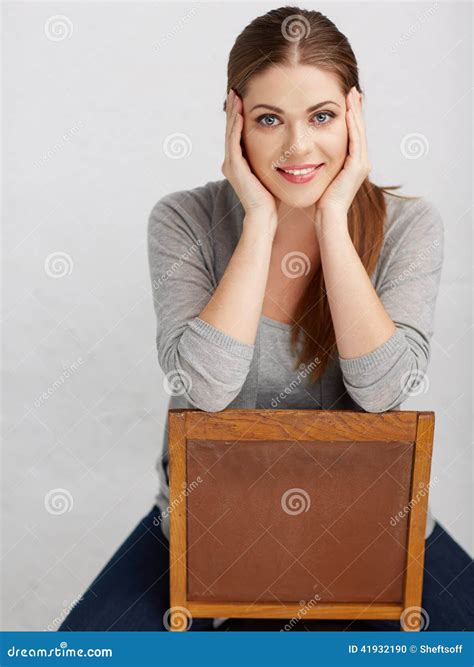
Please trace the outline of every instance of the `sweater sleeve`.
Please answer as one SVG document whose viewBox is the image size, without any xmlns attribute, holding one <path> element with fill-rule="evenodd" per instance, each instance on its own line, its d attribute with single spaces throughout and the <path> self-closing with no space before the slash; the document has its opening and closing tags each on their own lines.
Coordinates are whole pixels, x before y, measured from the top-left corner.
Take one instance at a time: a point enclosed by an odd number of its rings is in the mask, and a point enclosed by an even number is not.
<svg viewBox="0 0 474 667">
<path fill-rule="evenodd" d="M 370 412 L 381 412 L 393 409 L 409 397 L 427 390 L 429 383 L 426 373 L 430 357 L 430 342 L 434 328 L 435 309 L 443 262 L 444 248 L 444 226 L 439 211 L 431 202 L 422 197 L 413 202 L 409 201 L 400 218 L 393 223 L 386 235 L 375 290 L 396 328 L 395 333 L 381 345 L 365 355 L 348 359 L 339 358 L 344 384 L 348 393 L 363 410 Z"/>
<path fill-rule="evenodd" d="M 176 192 L 166 195 L 155 204 L 148 219 L 148 256 L 154 307 L 157 322 L 156 341 L 159 365 L 165 374 L 164 387 L 167 394 L 184 396 L 196 408 L 211 412 L 223 410 L 239 393 L 248 374 L 255 347 L 237 340 L 200 318 L 199 314 L 210 299 L 217 285 L 214 273 L 213 250 L 211 235 L 211 215 L 212 203 L 209 191 L 204 186 L 193 190 Z"/>
</svg>

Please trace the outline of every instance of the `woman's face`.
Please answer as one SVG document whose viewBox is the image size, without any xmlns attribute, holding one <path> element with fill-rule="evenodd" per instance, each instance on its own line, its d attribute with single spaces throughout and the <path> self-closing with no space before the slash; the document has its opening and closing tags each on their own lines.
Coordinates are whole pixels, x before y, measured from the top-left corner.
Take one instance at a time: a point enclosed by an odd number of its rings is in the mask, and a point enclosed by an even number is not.
<svg viewBox="0 0 474 667">
<path fill-rule="evenodd" d="M 296 208 L 306 208 L 314 204 L 343 167 L 348 151 L 348 132 L 345 117 L 346 108 L 345 97 L 335 76 L 313 66 L 300 65 L 291 67 L 273 67 L 251 79 L 243 103 L 244 122 L 242 136 L 247 159 L 253 172 L 277 200 Z M 289 182 L 276 167 L 287 169 L 301 165 L 320 165 L 312 179 L 304 183 Z M 319 108 L 307 110 L 324 102 Z"/>
</svg>

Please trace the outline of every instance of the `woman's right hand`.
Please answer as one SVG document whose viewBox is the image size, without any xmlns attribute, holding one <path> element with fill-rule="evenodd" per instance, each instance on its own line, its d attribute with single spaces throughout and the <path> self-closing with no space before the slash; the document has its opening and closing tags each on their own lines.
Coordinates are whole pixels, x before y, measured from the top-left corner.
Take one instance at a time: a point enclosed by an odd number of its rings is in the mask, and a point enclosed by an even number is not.
<svg viewBox="0 0 474 667">
<path fill-rule="evenodd" d="M 247 215 L 262 217 L 271 221 L 276 227 L 277 221 L 277 209 L 276 200 L 252 171 L 242 152 L 241 142 L 243 123 L 243 103 L 239 96 L 231 89 L 227 97 L 226 108 L 227 119 L 226 124 L 225 157 L 221 168 L 222 172 L 232 186 L 238 196 Z"/>
</svg>

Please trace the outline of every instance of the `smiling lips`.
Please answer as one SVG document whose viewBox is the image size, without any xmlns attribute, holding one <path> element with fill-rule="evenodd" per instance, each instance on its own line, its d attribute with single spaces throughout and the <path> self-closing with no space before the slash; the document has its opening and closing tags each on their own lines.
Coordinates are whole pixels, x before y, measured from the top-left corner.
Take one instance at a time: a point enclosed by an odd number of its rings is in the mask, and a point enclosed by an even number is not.
<svg viewBox="0 0 474 667">
<path fill-rule="evenodd" d="M 287 165 L 284 169 L 279 167 L 277 169 L 278 173 L 289 182 L 294 183 L 306 183 L 313 179 L 315 175 L 319 172 L 324 163 L 318 165 L 314 164 L 292 165 Z"/>
</svg>

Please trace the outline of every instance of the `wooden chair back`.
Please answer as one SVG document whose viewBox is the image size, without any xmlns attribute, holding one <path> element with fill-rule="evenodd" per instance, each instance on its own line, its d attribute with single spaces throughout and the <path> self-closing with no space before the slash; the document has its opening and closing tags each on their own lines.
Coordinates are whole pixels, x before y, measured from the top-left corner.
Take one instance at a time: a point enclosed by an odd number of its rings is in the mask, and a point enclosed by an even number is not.
<svg viewBox="0 0 474 667">
<path fill-rule="evenodd" d="M 186 630 L 192 617 L 298 618 L 337 619 L 401 619 L 402 630 L 420 629 L 426 516 L 435 418 L 433 412 L 391 411 L 380 413 L 328 410 L 231 409 L 215 413 L 175 408 L 168 413 L 170 478 L 170 629 Z"/>
</svg>

